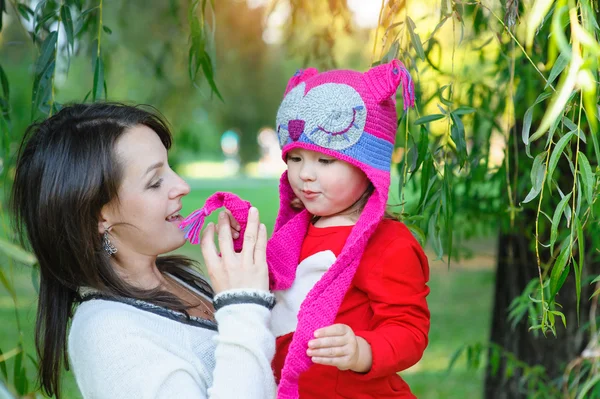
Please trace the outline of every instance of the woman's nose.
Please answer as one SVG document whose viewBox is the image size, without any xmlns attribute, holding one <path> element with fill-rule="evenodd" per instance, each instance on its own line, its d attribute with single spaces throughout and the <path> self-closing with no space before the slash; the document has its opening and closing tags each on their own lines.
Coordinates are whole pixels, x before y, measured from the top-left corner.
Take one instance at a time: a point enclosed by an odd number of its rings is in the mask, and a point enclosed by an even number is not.
<svg viewBox="0 0 600 399">
<path fill-rule="evenodd" d="M 189 184 L 178 175 L 176 173 L 176 180 L 175 184 L 171 190 L 171 197 L 174 198 L 187 195 L 190 192 L 190 188 Z"/>
</svg>

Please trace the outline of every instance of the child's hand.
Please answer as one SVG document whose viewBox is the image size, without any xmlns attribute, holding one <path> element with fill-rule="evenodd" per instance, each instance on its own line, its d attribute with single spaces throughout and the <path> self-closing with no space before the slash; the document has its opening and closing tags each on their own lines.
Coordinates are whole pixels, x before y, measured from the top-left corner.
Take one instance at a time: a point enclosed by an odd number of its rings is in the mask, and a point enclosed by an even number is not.
<svg viewBox="0 0 600 399">
<path fill-rule="evenodd" d="M 228 209 L 223 210 L 227 215 L 229 219 L 229 221 L 231 232 L 232 238 L 235 239 L 239 238 L 241 226 Z"/>
<path fill-rule="evenodd" d="M 372 361 L 372 355 L 371 348 L 368 342 L 361 337 L 357 337 L 349 326 L 342 324 L 335 324 L 315 331 L 315 339 L 309 341 L 308 346 L 307 355 L 311 357 L 314 363 L 334 366 L 341 370 L 350 370 L 363 373 L 367 372 L 371 369 Z"/>
</svg>

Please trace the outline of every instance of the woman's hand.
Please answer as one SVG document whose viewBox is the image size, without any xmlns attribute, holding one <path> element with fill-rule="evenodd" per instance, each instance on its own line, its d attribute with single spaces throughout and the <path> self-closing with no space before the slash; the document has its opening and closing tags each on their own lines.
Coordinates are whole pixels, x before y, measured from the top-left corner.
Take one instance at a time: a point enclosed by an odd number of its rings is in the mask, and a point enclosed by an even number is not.
<svg viewBox="0 0 600 399">
<path fill-rule="evenodd" d="M 239 253 L 234 252 L 231 221 L 226 212 L 221 212 L 218 219 L 217 232 L 221 255 L 218 254 L 214 241 L 215 226 L 211 222 L 207 225 L 201 240 L 201 249 L 212 285 L 216 293 L 232 289 L 256 289 L 268 291 L 269 287 L 268 269 L 266 259 L 266 250 L 267 236 L 266 227 L 259 223 L 259 217 L 258 210 L 252 206 L 249 211 L 247 224 L 243 240 L 243 250 Z"/>
<path fill-rule="evenodd" d="M 361 337 L 356 336 L 351 328 L 344 324 L 335 324 L 315 331 L 315 339 L 309 341 L 308 346 L 307 355 L 312 358 L 313 363 L 334 366 L 341 370 L 350 370 L 362 373 L 367 372 L 371 369 L 372 363 L 372 352 L 369 343 Z"/>
</svg>

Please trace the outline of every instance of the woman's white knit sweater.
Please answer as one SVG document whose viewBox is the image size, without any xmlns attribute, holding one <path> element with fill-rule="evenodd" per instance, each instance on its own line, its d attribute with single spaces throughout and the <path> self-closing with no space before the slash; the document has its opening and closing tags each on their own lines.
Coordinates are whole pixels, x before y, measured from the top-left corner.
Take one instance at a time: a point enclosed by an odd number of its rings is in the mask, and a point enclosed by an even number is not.
<svg viewBox="0 0 600 399">
<path fill-rule="evenodd" d="M 93 299 L 79 305 L 74 315 L 68 339 L 68 348 L 72 369 L 83 397 L 87 399 L 153 398 L 202 399 L 274 399 L 276 388 L 270 364 L 275 349 L 274 338 L 269 328 L 271 312 L 264 306 L 249 303 L 226 305 L 214 314 L 218 324 L 218 332 L 198 325 L 191 325 L 123 303 L 99 299 Z"/>
</svg>

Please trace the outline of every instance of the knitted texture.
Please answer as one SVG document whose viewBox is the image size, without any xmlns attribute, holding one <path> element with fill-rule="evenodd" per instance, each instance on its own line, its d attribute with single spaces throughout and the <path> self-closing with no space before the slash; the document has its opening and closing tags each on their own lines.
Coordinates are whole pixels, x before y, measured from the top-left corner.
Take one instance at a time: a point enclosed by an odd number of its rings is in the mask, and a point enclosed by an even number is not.
<svg viewBox="0 0 600 399">
<path fill-rule="evenodd" d="M 229 210 L 241 226 L 239 238 L 234 239 L 234 249 L 237 253 L 242 250 L 244 232 L 247 225 L 247 220 L 248 212 L 251 206 L 250 202 L 243 200 L 234 194 L 226 192 L 217 192 L 207 199 L 203 207 L 195 211 L 187 217 L 180 223 L 179 228 L 183 229 L 186 233 L 185 238 L 189 240 L 191 244 L 198 244 L 201 230 L 206 216 L 210 215 L 214 210 L 224 207 Z"/>
<path fill-rule="evenodd" d="M 396 91 L 400 84 L 403 89 L 404 110 L 414 105 L 414 85 L 408 72 L 401 62 L 394 60 L 389 63 L 377 66 L 364 73 L 345 70 L 330 71 L 320 74 L 313 68 L 297 72 L 289 81 L 277 115 L 277 131 L 284 161 L 288 152 L 296 147 L 319 152 L 347 162 L 362 170 L 374 186 L 374 190 L 336 261 L 310 291 L 300 308 L 297 327 L 285 361 L 278 390 L 278 399 L 299 399 L 298 382 L 300 374 L 308 369 L 312 363 L 306 352 L 309 340 L 313 338 L 315 330 L 333 324 L 341 303 L 352 281 L 368 241 L 384 214 L 388 196 L 391 160 L 397 130 Z M 305 210 L 297 210 L 291 207 L 291 200 L 295 197 L 285 172 L 280 179 L 280 208 L 273 234 L 267 245 L 267 252 L 272 290 L 284 290 L 290 288 L 294 280 L 302 243 L 312 216 Z"/>
</svg>

